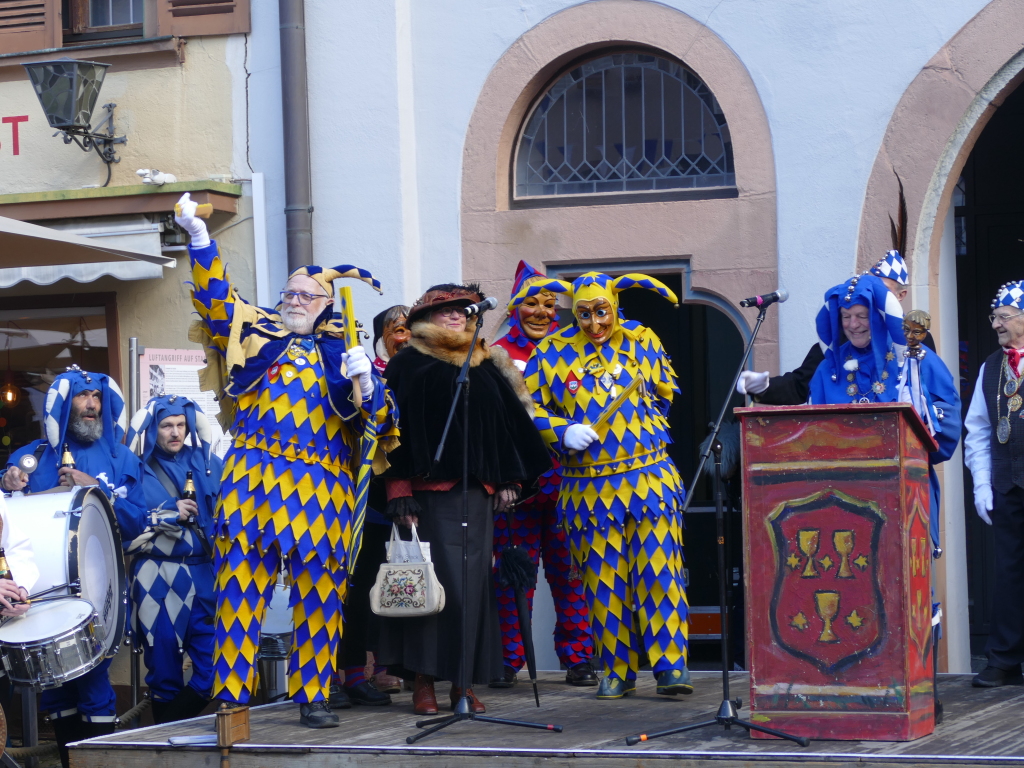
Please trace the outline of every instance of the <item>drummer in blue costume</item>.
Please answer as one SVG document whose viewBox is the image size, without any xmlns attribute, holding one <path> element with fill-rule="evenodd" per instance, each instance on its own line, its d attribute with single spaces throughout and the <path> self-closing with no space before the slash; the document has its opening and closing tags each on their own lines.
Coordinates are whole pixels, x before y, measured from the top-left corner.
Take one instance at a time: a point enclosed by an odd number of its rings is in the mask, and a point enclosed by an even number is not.
<svg viewBox="0 0 1024 768">
<path fill-rule="evenodd" d="M 170 722 L 197 716 L 209 702 L 213 681 L 214 614 L 213 521 L 223 462 L 211 452 L 209 422 L 200 407 L 186 396 L 167 395 L 151 399 L 133 418 L 127 444 L 141 456 L 145 468 L 144 487 L 148 516 L 136 529 L 123 531 L 130 554 L 136 554 L 132 568 L 133 623 L 142 644 L 155 723 Z M 193 671 L 187 686 L 183 681 L 182 654 L 188 653 Z M 196 495 L 195 500 L 182 499 L 190 472 Z"/>
<path fill-rule="evenodd" d="M 900 303 L 878 276 L 866 273 L 827 290 L 825 302 L 817 317 L 818 336 L 826 349 L 824 361 L 819 365 L 811 382 L 810 402 L 814 404 L 911 402 L 940 447 L 929 456 L 931 537 L 937 548 L 939 540 L 939 486 L 934 466 L 949 459 L 959 442 L 961 429 L 961 402 L 949 370 L 937 355 L 919 346 L 913 356 L 907 356 L 903 314 Z"/>
<path fill-rule="evenodd" d="M 37 492 L 61 486 L 97 486 L 111 497 L 118 523 L 122 530 L 133 530 L 146 514 L 141 462 L 122 442 L 125 432 L 126 417 L 123 396 L 116 383 L 106 375 L 82 371 L 75 366 L 56 377 L 47 394 L 44 418 L 46 438 L 34 441 L 12 455 L 0 483 L 5 491 L 27 490 Z M 68 766 L 66 743 L 112 733 L 115 719 L 115 695 L 107 673 L 111 659 L 106 659 L 88 673 L 55 689 L 45 691 L 40 698 L 40 708 L 48 714 L 53 725 L 63 764 Z M 39 467 L 27 476 L 17 465 L 25 454 L 36 454 Z M 61 468 L 62 446 L 66 441 L 76 468 Z"/>
</svg>

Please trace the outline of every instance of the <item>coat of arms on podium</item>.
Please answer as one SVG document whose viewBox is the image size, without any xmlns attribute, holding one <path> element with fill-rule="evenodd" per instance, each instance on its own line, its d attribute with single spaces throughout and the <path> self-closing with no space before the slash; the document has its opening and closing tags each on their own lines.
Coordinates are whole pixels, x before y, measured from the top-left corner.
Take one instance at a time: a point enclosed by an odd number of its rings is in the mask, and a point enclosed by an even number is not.
<svg viewBox="0 0 1024 768">
<path fill-rule="evenodd" d="M 836 673 L 877 651 L 885 637 L 886 619 L 879 579 L 878 557 L 880 536 L 885 519 L 875 503 L 855 498 L 833 489 L 827 489 L 810 496 L 785 502 L 777 507 L 767 519 L 775 552 L 776 571 L 770 618 L 774 640 L 785 651 L 813 665 L 826 674 Z"/>
</svg>

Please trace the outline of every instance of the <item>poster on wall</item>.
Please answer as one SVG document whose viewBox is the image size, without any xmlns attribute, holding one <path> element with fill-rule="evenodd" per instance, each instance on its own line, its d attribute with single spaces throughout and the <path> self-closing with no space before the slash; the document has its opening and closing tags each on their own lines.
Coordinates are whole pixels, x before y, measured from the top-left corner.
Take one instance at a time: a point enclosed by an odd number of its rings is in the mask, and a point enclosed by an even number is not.
<svg viewBox="0 0 1024 768">
<path fill-rule="evenodd" d="M 208 418 L 211 426 L 213 451 L 222 458 L 230 445 L 231 437 L 223 432 L 216 417 L 219 412 L 219 406 L 212 392 L 200 391 L 198 372 L 206 365 L 205 351 L 201 350 L 168 349 L 146 348 L 140 358 L 140 385 L 143 403 L 148 402 L 149 398 L 171 394 L 186 396 L 198 403 Z"/>
</svg>

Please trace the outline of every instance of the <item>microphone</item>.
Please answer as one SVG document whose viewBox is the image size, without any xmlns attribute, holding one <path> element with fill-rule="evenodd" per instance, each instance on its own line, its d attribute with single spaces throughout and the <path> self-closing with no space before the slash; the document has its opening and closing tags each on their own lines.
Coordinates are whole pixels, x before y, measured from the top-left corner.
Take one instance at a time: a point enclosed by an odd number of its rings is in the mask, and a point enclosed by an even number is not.
<svg viewBox="0 0 1024 768">
<path fill-rule="evenodd" d="M 764 307 L 777 302 L 781 303 L 786 301 L 789 297 L 788 291 L 784 289 L 780 289 L 776 291 L 762 296 L 756 296 L 739 301 L 739 305 L 746 308 L 751 307 Z"/>
<path fill-rule="evenodd" d="M 498 304 L 497 299 L 493 297 L 489 297 L 483 301 L 473 304 L 462 309 L 462 312 L 468 317 L 488 311 L 496 308 Z"/>
</svg>

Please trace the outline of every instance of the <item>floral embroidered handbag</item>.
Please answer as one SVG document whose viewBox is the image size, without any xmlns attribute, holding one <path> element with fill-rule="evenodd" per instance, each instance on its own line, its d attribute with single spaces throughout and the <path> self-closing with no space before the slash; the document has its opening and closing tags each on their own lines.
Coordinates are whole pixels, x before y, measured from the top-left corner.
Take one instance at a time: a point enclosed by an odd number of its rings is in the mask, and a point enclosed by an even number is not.
<svg viewBox="0 0 1024 768">
<path fill-rule="evenodd" d="M 430 557 L 429 543 L 420 541 L 416 526 L 412 525 L 412 540 L 407 542 L 400 539 L 397 525 L 393 525 L 391 539 L 387 548 L 387 561 L 381 564 L 370 597 L 371 610 L 378 615 L 392 617 L 412 617 L 433 615 L 441 611 L 445 604 L 445 591 L 436 576 Z"/>
</svg>

